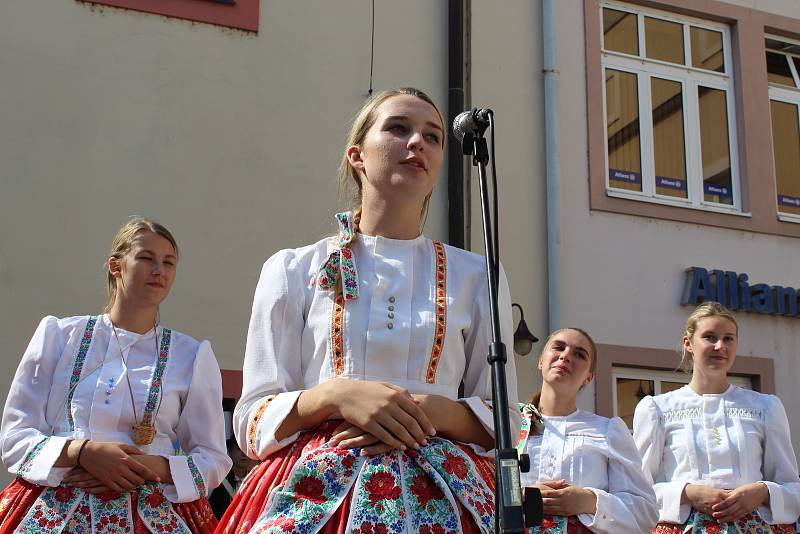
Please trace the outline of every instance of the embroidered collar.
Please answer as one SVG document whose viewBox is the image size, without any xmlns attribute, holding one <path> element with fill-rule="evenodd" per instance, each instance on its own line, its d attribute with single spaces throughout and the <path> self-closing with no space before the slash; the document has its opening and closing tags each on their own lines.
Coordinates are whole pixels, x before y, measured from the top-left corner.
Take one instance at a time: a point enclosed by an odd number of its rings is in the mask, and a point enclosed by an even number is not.
<svg viewBox="0 0 800 534">
<path fill-rule="evenodd" d="M 527 440 L 530 435 L 538 435 L 542 434 L 544 427 L 543 419 L 540 413 L 534 405 L 529 403 L 519 403 L 519 407 L 522 417 L 522 424 L 520 433 L 517 444 L 518 453 L 524 453 Z"/>
<path fill-rule="evenodd" d="M 342 212 L 336 214 L 339 230 L 337 245 L 319 269 L 317 276 L 317 284 L 320 289 L 327 290 L 332 290 L 339 274 L 341 277 L 344 300 L 352 300 L 358 298 L 359 293 L 358 284 L 358 275 L 352 251 L 348 246 L 355 238 L 353 215 L 352 212 Z"/>
</svg>

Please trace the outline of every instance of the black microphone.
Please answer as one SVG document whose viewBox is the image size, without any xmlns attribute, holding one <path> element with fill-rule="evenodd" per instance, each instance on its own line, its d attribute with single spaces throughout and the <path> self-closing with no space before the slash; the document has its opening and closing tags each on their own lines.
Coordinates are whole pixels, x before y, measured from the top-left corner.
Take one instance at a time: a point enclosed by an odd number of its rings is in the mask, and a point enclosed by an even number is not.
<svg viewBox="0 0 800 534">
<path fill-rule="evenodd" d="M 459 142 L 462 142 L 467 132 L 479 130 L 482 133 L 489 125 L 489 118 L 493 113 L 491 109 L 485 108 L 477 108 L 472 110 L 468 110 L 461 113 L 453 120 L 453 131 L 456 138 Z"/>
</svg>

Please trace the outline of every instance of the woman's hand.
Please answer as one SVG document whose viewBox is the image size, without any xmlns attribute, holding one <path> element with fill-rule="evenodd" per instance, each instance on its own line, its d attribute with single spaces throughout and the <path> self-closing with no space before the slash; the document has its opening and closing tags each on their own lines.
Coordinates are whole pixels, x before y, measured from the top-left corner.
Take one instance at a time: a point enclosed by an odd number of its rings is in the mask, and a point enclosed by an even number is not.
<svg viewBox="0 0 800 534">
<path fill-rule="evenodd" d="M 695 509 L 707 515 L 712 516 L 714 512 L 713 506 L 724 501 L 730 494 L 730 490 L 719 489 L 709 486 L 701 484 L 687 484 L 684 488 L 682 502 L 687 502 Z"/>
<path fill-rule="evenodd" d="M 429 418 L 406 389 L 389 383 L 343 379 L 333 379 L 318 386 L 324 403 L 332 407 L 330 418 L 341 418 L 368 433 L 392 448 L 404 450 L 408 448 L 416 448 L 427 443 L 427 437 L 435 434 L 436 430 Z M 303 412 L 303 394 L 298 401 L 298 412 Z"/>
<path fill-rule="evenodd" d="M 157 476 L 159 481 L 163 483 L 172 484 L 173 482 L 171 471 L 168 459 L 162 456 L 154 455 L 132 455 L 131 458 L 153 471 Z M 155 479 L 147 479 L 151 481 Z"/>
<path fill-rule="evenodd" d="M 94 494 L 104 493 L 112 491 L 109 487 L 105 486 L 102 482 L 89 473 L 82 467 L 77 466 L 69 471 L 62 481 L 66 486 L 82 489 L 89 493 Z"/>
<path fill-rule="evenodd" d="M 712 517 L 721 522 L 728 522 L 735 521 L 754 510 L 760 505 L 769 501 L 769 491 L 767 486 L 762 482 L 757 482 L 746 484 L 728 492 L 727 497 L 712 506 Z"/>
<path fill-rule="evenodd" d="M 147 480 L 161 481 L 159 475 L 149 467 L 134 459 L 131 455 L 142 455 L 142 451 L 136 447 L 128 444 L 112 442 L 103 442 L 91 440 L 84 447 L 81 457 L 81 467 L 110 491 L 122 492 L 131 490 L 142 484 Z"/>
<path fill-rule="evenodd" d="M 340 449 L 361 448 L 360 456 L 374 456 L 394 449 L 392 447 L 384 443 L 373 435 L 347 422 L 343 422 L 335 431 L 330 441 L 330 444 Z"/>
<path fill-rule="evenodd" d="M 455 441 L 478 444 L 488 451 L 494 447 L 494 436 L 488 433 L 469 407 L 455 400 L 440 395 L 416 394 L 413 397 L 433 423 L 439 435 Z"/>
<path fill-rule="evenodd" d="M 544 509 L 544 513 L 549 515 L 570 516 L 581 514 L 595 514 L 596 510 L 596 494 L 590 490 L 576 486 L 567 484 L 564 480 L 557 481 L 548 481 L 533 485 L 540 488 Z"/>
</svg>

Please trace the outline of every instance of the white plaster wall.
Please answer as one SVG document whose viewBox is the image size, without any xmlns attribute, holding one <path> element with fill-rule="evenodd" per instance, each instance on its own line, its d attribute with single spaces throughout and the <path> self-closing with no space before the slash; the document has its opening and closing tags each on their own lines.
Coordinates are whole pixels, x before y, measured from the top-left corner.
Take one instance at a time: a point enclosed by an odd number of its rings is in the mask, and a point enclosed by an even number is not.
<svg viewBox="0 0 800 534">
<path fill-rule="evenodd" d="M 563 194 L 561 209 L 563 272 L 562 304 L 565 322 L 586 328 L 599 343 L 671 349 L 677 349 L 685 320 L 692 308 L 680 306 L 685 277 L 684 270 L 691 265 L 749 273 L 751 282 L 800 287 L 800 243 L 796 239 L 589 210 L 586 128 L 586 121 L 585 54 L 583 41 L 572 38 L 569 31 L 562 31 L 559 40 L 560 85 L 559 89 L 561 125 L 575 125 L 563 128 L 560 135 Z M 740 332 L 739 354 L 774 358 L 776 392 L 787 407 L 795 449 L 800 451 L 800 391 L 796 385 L 800 375 L 798 348 L 800 344 L 800 319 L 739 313 Z M 580 2 L 559 3 L 559 28 L 574 28 L 583 26 L 583 8 Z M 587 388 L 581 399 L 581 407 L 594 409 L 594 388 Z M 770 5 L 798 18 L 800 12 L 789 10 L 791 2 L 771 2 Z M 749 2 L 764 10 L 768 2 Z"/>
<path fill-rule="evenodd" d="M 472 76 L 471 80 L 472 106 L 493 108 L 496 121 L 496 150 L 500 211 L 500 245 L 501 261 L 506 271 L 513 301 L 522 305 L 529 328 L 544 341 L 547 333 L 547 244 L 542 67 L 541 3 L 524 0 L 503 1 L 501 9 L 493 0 L 472 0 Z M 543 342 L 535 344 L 530 355 L 516 358 L 519 397 L 523 399 L 539 388 L 541 378 L 535 364 Z M 473 250 L 483 253 L 483 237 L 477 169 L 472 170 L 471 246 Z M 514 311 L 515 324 L 519 317 Z"/>
<path fill-rule="evenodd" d="M 71 0 L 5 0 L 0 5 L 0 304 L 0 337 L 5 352 L 0 360 L 0 400 L 4 399 L 20 356 L 41 316 L 60 315 L 99 313 L 104 301 L 103 261 L 114 232 L 131 213 L 159 219 L 175 232 L 183 253 L 176 285 L 161 313 L 164 323 L 199 338 L 211 339 L 221 367 L 240 369 L 253 292 L 262 262 L 277 249 L 309 243 L 333 231 L 332 215 L 337 209 L 334 180 L 349 121 L 367 94 L 370 63 L 370 3 L 356 0 L 262 0 L 260 30 L 257 35 L 125 10 L 93 7 Z M 446 107 L 447 3 L 411 0 L 376 3 L 374 88 L 417 85 Z M 425 231 L 431 238 L 446 239 L 446 182 L 439 181 Z"/>
</svg>

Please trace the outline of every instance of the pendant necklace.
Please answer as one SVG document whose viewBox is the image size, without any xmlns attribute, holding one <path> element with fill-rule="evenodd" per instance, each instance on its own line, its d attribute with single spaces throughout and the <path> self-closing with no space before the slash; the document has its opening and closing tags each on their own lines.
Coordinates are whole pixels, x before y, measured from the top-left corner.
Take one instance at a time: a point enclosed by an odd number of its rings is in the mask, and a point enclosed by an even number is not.
<svg viewBox="0 0 800 534">
<path fill-rule="evenodd" d="M 145 411 L 140 422 L 138 417 L 130 379 L 130 375 L 125 356 L 123 354 L 116 327 L 112 321 L 112 327 L 114 334 L 125 370 L 125 374 L 134 415 L 134 423 L 131 428 L 133 441 L 138 445 L 148 445 L 152 443 L 156 434 L 155 422 L 160 408 L 162 397 L 161 389 L 159 387 L 159 400 L 155 413 L 151 416 Z M 157 324 L 154 324 L 155 353 L 157 362 L 159 354 L 157 328 Z"/>
</svg>

